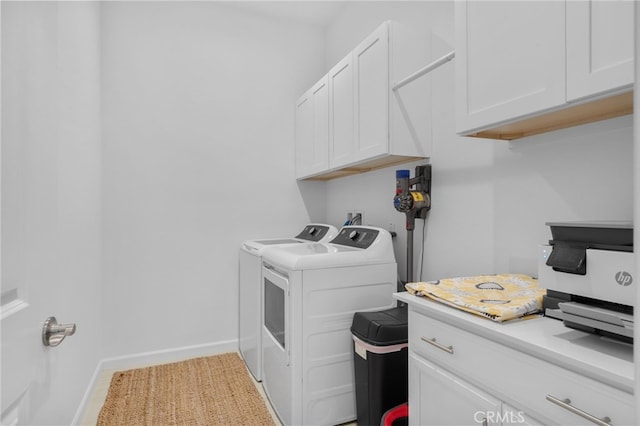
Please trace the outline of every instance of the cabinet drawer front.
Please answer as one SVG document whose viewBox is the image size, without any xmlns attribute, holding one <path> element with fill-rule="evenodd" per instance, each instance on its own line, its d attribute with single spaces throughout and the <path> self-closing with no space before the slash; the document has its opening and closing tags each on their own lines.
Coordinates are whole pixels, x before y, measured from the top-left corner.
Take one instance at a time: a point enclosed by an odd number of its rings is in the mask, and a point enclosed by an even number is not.
<svg viewBox="0 0 640 426">
<path fill-rule="evenodd" d="M 499 398 L 546 422 L 566 425 L 589 424 L 585 418 L 548 400 L 547 396 L 560 400 L 569 399 L 572 407 L 598 418 L 609 418 L 611 424 L 635 424 L 633 396 L 612 387 L 479 336 L 431 318 L 414 311 L 409 312 L 409 339 L 410 351 L 427 359 L 485 389 Z"/>
<path fill-rule="evenodd" d="M 412 351 L 417 353 L 427 359 L 447 367 L 455 367 L 469 361 L 469 355 L 473 354 L 475 350 L 465 336 L 466 332 L 446 324 L 423 315 L 414 311 L 409 311 L 409 340 Z"/>
</svg>

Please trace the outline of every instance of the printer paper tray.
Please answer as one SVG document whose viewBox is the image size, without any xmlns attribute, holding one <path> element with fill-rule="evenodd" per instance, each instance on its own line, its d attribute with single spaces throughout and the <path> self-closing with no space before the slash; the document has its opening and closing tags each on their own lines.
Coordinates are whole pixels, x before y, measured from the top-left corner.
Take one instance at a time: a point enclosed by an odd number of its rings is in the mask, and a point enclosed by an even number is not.
<svg viewBox="0 0 640 426">
<path fill-rule="evenodd" d="M 558 304 L 563 314 L 563 318 L 565 322 L 569 322 L 623 336 L 633 339 L 633 316 L 628 314 L 605 309 L 575 302 L 564 302 Z"/>
</svg>

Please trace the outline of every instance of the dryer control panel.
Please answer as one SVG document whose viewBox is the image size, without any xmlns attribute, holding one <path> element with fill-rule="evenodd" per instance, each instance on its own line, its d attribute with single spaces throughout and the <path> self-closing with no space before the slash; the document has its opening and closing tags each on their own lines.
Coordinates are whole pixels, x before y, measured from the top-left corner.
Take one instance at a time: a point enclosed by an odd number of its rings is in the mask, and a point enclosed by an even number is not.
<svg viewBox="0 0 640 426">
<path fill-rule="evenodd" d="M 329 230 L 328 226 L 312 224 L 308 224 L 295 238 L 302 239 L 314 242 L 318 242 L 326 235 Z"/>
<path fill-rule="evenodd" d="M 330 243 L 343 245 L 362 249 L 366 249 L 373 244 L 378 236 L 379 232 L 378 230 L 362 227 L 343 227 L 338 234 Z"/>
</svg>

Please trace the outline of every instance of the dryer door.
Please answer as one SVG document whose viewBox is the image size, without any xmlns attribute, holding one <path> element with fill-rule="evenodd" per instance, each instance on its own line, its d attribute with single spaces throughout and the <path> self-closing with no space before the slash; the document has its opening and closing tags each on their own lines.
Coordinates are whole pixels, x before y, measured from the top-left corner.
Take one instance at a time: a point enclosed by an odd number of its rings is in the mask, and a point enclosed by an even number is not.
<svg viewBox="0 0 640 426">
<path fill-rule="evenodd" d="M 264 328 L 273 342 L 282 351 L 287 367 L 290 363 L 290 359 L 289 294 L 289 279 L 286 273 L 276 269 L 264 261 L 263 266 L 264 314 Z"/>
<path fill-rule="evenodd" d="M 290 277 L 283 271 L 279 271 L 267 263 L 263 261 L 262 276 L 262 283 L 264 294 L 264 302 L 262 336 L 263 364 L 263 385 L 265 392 L 278 416 L 285 425 L 292 424 L 292 382 L 291 345 L 292 339 L 290 321 Z"/>
</svg>

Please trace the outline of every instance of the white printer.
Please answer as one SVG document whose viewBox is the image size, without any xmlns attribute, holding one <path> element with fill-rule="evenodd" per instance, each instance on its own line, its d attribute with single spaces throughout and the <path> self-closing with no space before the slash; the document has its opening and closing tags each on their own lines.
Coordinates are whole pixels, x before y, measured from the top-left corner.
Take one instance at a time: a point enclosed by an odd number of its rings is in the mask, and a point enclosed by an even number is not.
<svg viewBox="0 0 640 426">
<path fill-rule="evenodd" d="M 543 303 L 545 315 L 563 320 L 564 324 L 569 327 L 614 338 L 631 343 L 633 342 L 633 313 L 636 295 L 635 268 L 633 250 L 633 226 L 631 222 L 596 222 L 550 222 L 546 224 L 551 228 L 552 239 L 548 245 L 541 246 L 538 268 L 540 286 L 548 290 Z"/>
</svg>

